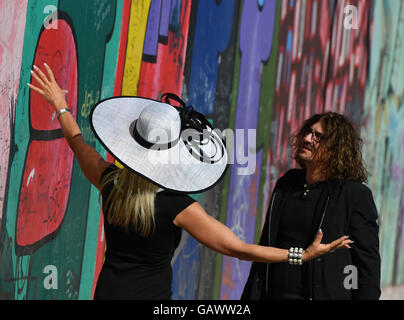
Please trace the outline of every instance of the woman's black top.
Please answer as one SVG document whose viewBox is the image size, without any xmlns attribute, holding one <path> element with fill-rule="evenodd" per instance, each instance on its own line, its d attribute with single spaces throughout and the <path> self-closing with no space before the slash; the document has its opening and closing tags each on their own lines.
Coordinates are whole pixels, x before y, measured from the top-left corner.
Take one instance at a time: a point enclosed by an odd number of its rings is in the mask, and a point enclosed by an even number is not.
<svg viewBox="0 0 404 320">
<path fill-rule="evenodd" d="M 174 251 L 179 244 L 181 236 L 181 229 L 172 223 L 177 214 L 196 201 L 187 195 L 166 191 L 156 193 L 155 204 L 155 224 L 154 231 L 147 237 L 139 236 L 134 229 L 127 231 L 121 227 L 109 224 L 104 215 L 104 227 L 106 242 L 105 260 L 97 284 L 94 299 L 131 299 L 136 300 L 149 299 L 171 299 L 172 272 L 171 261 Z M 113 187 L 113 181 L 102 190 L 103 203 Z M 106 173 L 119 168 L 113 165 L 105 170 L 101 177 L 101 183 Z M 104 205 L 102 210 L 106 212 Z"/>
<path fill-rule="evenodd" d="M 283 249 L 289 249 L 290 247 L 307 248 L 313 240 L 307 236 L 310 235 L 313 223 L 313 216 L 319 199 L 323 189 L 324 183 L 319 183 L 312 185 L 307 184 L 302 180 L 294 189 L 291 193 L 289 200 L 285 204 L 284 210 L 280 220 L 279 229 L 276 246 Z M 301 300 L 306 299 L 308 294 L 307 273 L 307 264 L 299 265 L 291 265 L 288 263 L 274 263 L 271 267 L 271 271 L 269 279 L 269 291 L 275 299 Z"/>
</svg>

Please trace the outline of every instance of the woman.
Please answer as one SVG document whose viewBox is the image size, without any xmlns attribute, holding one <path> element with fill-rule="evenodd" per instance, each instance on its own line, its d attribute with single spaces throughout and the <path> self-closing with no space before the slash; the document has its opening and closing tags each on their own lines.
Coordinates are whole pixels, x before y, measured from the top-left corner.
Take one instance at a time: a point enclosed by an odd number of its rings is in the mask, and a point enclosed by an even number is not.
<svg viewBox="0 0 404 320">
<path fill-rule="evenodd" d="M 328 244 L 321 244 L 322 233 L 318 232 L 315 241 L 305 250 L 287 250 L 244 243 L 227 227 L 207 214 L 202 207 L 185 193 L 199 192 L 213 186 L 223 174 L 227 163 L 227 156 L 222 142 L 212 130 L 207 120 L 200 114 L 187 107 L 176 96 L 166 95 L 166 102 L 172 97 L 183 105 L 179 108 L 148 99 L 124 97 L 106 100 L 94 107 L 90 116 L 91 125 L 96 136 L 111 154 L 126 167 L 120 169 L 103 160 L 96 150 L 84 142 L 79 127 L 69 111 L 65 99 L 66 92 L 60 89 L 49 66 L 45 64 L 46 74 L 35 66 L 31 74 L 37 85 L 27 84 L 53 106 L 67 142 L 74 153 L 84 174 L 92 184 L 100 190 L 102 197 L 107 248 L 103 267 L 97 283 L 95 299 L 171 299 L 171 260 L 174 250 L 178 246 L 182 228 L 204 245 L 220 253 L 246 260 L 262 262 L 289 262 L 293 264 L 300 264 L 338 248 L 348 248 L 350 242 L 345 235 Z M 202 137 L 198 143 L 196 137 Z"/>
</svg>

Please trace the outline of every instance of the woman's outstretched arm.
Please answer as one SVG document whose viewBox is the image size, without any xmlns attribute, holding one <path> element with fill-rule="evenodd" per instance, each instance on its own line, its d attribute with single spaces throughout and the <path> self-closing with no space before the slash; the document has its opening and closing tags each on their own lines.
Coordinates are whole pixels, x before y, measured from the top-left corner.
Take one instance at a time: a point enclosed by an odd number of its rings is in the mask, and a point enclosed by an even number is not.
<svg viewBox="0 0 404 320">
<path fill-rule="evenodd" d="M 209 248 L 223 254 L 244 260 L 269 263 L 288 262 L 288 250 L 246 243 L 237 237 L 231 229 L 217 220 L 207 214 L 205 210 L 196 202 L 194 202 L 175 217 L 174 224 L 184 229 L 194 237 L 195 239 Z M 329 244 L 321 244 L 322 234 L 319 230 L 313 243 L 307 249 L 303 251 L 302 261 L 305 262 L 336 249 L 343 248 L 349 248 L 349 243 L 351 243 L 347 236 L 343 236 Z"/>
<path fill-rule="evenodd" d="M 48 65 L 44 64 L 46 74 L 38 67 L 34 65 L 34 70 L 31 71 L 32 76 L 36 81 L 40 87 L 36 87 L 32 84 L 28 84 L 29 88 L 39 94 L 48 102 L 52 105 L 56 113 L 65 138 L 77 159 L 81 169 L 88 180 L 96 187 L 100 190 L 100 185 L 99 185 L 101 174 L 109 165 L 96 150 L 85 142 L 81 135 L 81 131 L 76 121 L 70 112 L 58 113 L 62 110 L 68 108 L 65 97 L 66 91 L 60 88 L 55 79 L 52 71 Z"/>
</svg>

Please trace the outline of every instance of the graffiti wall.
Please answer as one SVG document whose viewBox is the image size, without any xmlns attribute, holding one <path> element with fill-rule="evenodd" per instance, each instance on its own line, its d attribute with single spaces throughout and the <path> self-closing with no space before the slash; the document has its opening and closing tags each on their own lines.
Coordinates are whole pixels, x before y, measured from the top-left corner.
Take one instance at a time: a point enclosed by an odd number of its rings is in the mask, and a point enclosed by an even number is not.
<svg viewBox="0 0 404 320">
<path fill-rule="evenodd" d="M 364 142 L 364 157 L 369 169 L 369 186 L 373 191 L 379 214 L 382 263 L 382 286 L 390 291 L 404 285 L 404 71 L 404 0 L 149 0 L 87 0 L 82 2 L 63 0 L 0 0 L 0 231 L 0 299 L 91 299 L 102 264 L 105 245 L 102 216 L 97 191 L 85 178 L 66 142 L 52 108 L 28 90 L 32 66 L 47 62 L 54 71 L 59 85 L 68 90 L 67 101 L 86 141 L 110 161 L 114 160 L 95 139 L 90 128 L 88 116 L 94 104 L 107 97 L 136 95 L 157 99 L 165 92 L 174 92 L 206 116 L 219 129 L 256 129 L 253 139 L 235 135 L 235 145 L 245 146 L 254 157 L 234 162 L 218 185 L 206 192 L 194 196 L 211 215 L 225 223 L 243 240 L 250 243 L 258 241 L 274 183 L 284 172 L 296 165 L 292 160 L 289 138 L 303 120 L 316 113 L 332 110 L 348 115 L 360 129 Z M 252 263 L 220 255 L 200 245 L 184 231 L 180 245 L 173 258 L 173 299 L 239 299 Z"/>
</svg>

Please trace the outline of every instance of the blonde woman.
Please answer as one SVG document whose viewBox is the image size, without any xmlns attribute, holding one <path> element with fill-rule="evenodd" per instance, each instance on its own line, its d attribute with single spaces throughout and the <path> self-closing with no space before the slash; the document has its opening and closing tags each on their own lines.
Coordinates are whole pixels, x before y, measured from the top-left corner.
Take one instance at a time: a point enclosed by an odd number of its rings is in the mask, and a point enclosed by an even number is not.
<svg viewBox="0 0 404 320">
<path fill-rule="evenodd" d="M 66 92 L 59 87 L 49 66 L 44 64 L 44 71 L 35 66 L 32 75 L 35 82 L 27 85 L 53 106 L 67 142 L 74 153 L 85 176 L 101 193 L 107 246 L 104 264 L 97 283 L 95 299 L 171 299 L 171 259 L 181 237 L 181 229 L 184 229 L 202 244 L 217 252 L 244 260 L 271 263 L 287 263 L 299 265 L 332 250 L 349 247 L 350 241 L 346 235 L 328 244 L 321 244 L 322 232 L 318 232 L 312 244 L 304 250 L 293 247 L 289 250 L 248 244 L 239 239 L 229 228 L 207 214 L 203 208 L 187 194 L 204 191 L 211 187 L 222 177 L 227 165 L 227 155 L 223 143 L 204 116 L 187 106 L 176 96 L 169 94 L 164 96 L 166 103 L 137 97 L 121 97 L 104 100 L 93 108 L 90 117 L 90 123 L 95 135 L 104 146 L 125 168 L 120 169 L 104 160 L 97 151 L 84 141 L 77 123 L 69 111 L 65 98 Z M 178 108 L 168 104 L 172 98 L 181 104 Z"/>
</svg>

